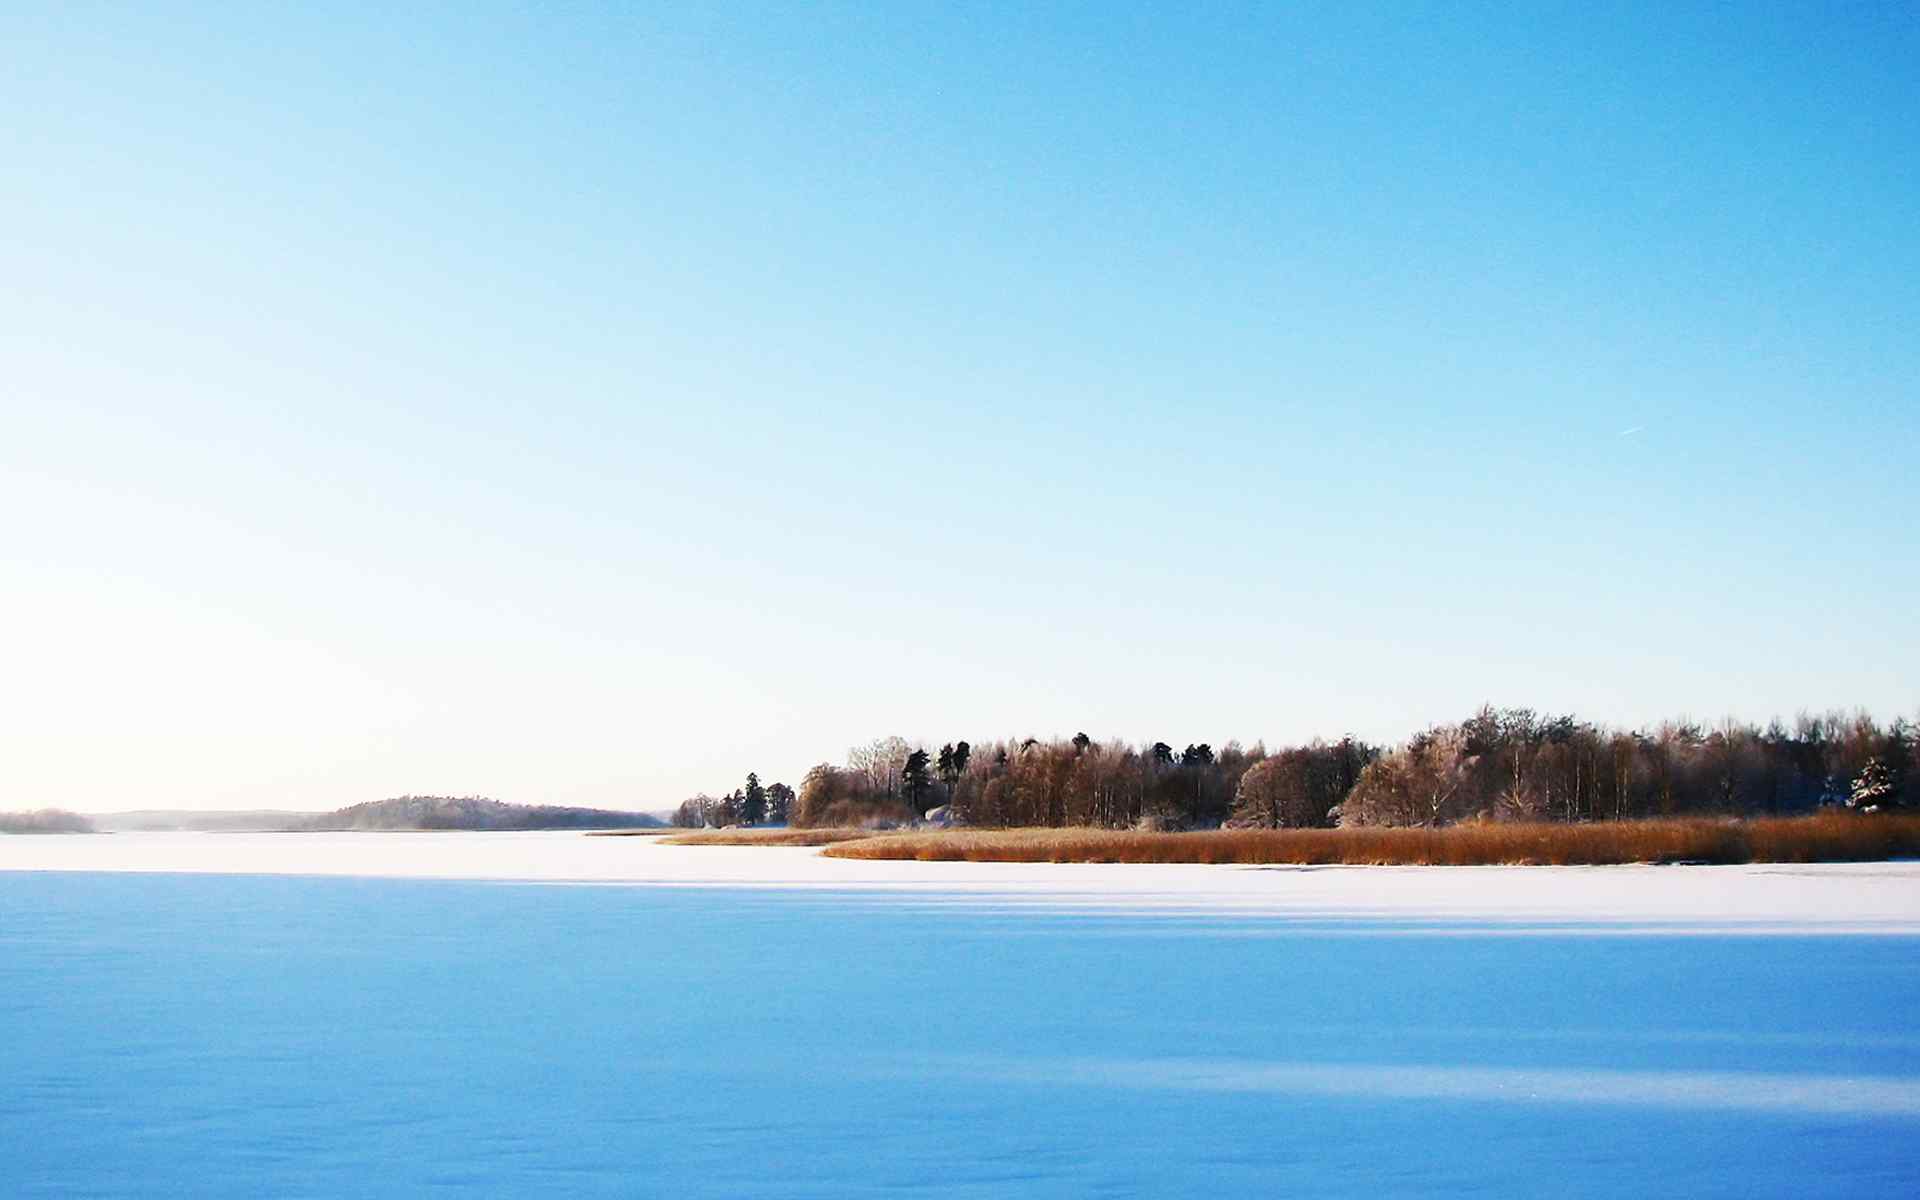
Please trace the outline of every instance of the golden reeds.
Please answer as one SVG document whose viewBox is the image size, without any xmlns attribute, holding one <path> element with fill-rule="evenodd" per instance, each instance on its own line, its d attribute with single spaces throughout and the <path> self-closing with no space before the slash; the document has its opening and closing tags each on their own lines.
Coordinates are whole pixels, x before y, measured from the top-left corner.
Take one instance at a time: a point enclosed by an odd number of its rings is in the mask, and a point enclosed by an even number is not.
<svg viewBox="0 0 1920 1200">
<path fill-rule="evenodd" d="M 1920 817 L 1826 813 L 1812 816 L 1747 820 L 1699 818 L 1568 824 L 1475 823 L 1436 828 L 1242 829 L 1178 833 L 1155 833 L 1082 828 L 924 831 L 836 837 L 825 853 L 834 857 L 930 861 L 1380 865 L 1597 865 L 1643 863 L 1706 863 L 1870 861 L 1920 854 Z"/>
</svg>

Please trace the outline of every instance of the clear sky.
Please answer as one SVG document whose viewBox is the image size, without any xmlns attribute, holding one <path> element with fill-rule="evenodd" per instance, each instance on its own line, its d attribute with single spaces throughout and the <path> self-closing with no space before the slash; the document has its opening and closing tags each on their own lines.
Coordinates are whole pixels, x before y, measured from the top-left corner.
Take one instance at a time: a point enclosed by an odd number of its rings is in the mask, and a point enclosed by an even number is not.
<svg viewBox="0 0 1920 1200">
<path fill-rule="evenodd" d="M 1888 718 L 1920 706 L 1920 483 L 1920 10 L 1911 5 L 792 5 L 100 6 L 58 3 L 0 11 L 0 807 L 328 807 L 412 791 L 641 808 L 803 770 L 882 733 L 937 741 L 1034 733 L 1191 742 L 1403 734 L 1491 700 L 1625 723 L 1864 706 Z"/>
</svg>

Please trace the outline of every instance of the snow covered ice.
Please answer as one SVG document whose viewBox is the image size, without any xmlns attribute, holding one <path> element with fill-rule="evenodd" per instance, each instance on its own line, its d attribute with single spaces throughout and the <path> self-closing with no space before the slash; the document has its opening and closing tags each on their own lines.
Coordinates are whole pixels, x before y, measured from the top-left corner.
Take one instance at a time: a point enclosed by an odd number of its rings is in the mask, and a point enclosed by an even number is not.
<svg viewBox="0 0 1920 1200">
<path fill-rule="evenodd" d="M 648 839 L 539 834 L 145 835 L 0 840 L 0 1195 L 344 1195 L 1006 1196 L 1541 1195 L 1899 1196 L 1920 1188 L 1920 941 L 1920 864 L 1718 868 L 1240 868 L 877 863 L 824 859 L 811 850 L 665 847 Z"/>
</svg>

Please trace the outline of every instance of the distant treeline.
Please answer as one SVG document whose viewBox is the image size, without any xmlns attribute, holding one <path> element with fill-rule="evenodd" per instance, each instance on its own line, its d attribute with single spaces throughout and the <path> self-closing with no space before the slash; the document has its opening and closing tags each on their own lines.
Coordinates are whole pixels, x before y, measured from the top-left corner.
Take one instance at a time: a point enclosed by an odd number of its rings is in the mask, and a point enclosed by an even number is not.
<svg viewBox="0 0 1920 1200">
<path fill-rule="evenodd" d="M 95 829 L 91 821 L 82 815 L 64 810 L 50 808 L 35 811 L 21 812 L 0 812 L 0 833 L 16 834 L 93 833 Z"/>
<path fill-rule="evenodd" d="M 322 814 L 281 810 L 260 810 L 212 811 L 148 809 L 96 814 L 92 818 L 97 829 L 103 832 L 283 832 L 309 825 Z"/>
<path fill-rule="evenodd" d="M 763 787 L 757 773 L 749 772 L 744 787 L 716 798 L 705 793 L 701 793 L 683 802 L 672 815 L 670 824 L 681 828 L 724 827 L 735 825 L 784 824 L 791 822 L 795 793 L 787 784 L 778 782 Z"/>
<path fill-rule="evenodd" d="M 1394 746 L 1378 746 L 1350 737 L 1286 747 L 1153 743 L 1145 746 L 1089 738 L 947 743 L 935 749 L 893 737 L 854 748 L 844 767 L 822 762 L 784 802 L 786 819 L 798 826 L 906 823 L 940 806 L 956 822 L 987 826 L 1216 827 L 1433 826 L 1470 820 L 1570 822 L 1698 815 L 1786 815 L 1833 807 L 1873 810 L 1920 806 L 1920 736 L 1904 718 L 1884 726 L 1865 713 L 1809 715 L 1763 727 L 1729 721 L 1708 727 L 1683 719 L 1632 732 L 1527 709 L 1485 707 L 1462 722 L 1431 727 Z M 718 801 L 701 795 L 683 805 L 675 824 L 747 824 L 780 819 L 765 799 L 754 808 L 755 776 L 749 788 Z"/>
<path fill-rule="evenodd" d="M 310 818 L 297 826 L 305 831 L 346 830 L 351 831 L 592 829 L 660 826 L 659 819 L 637 812 L 570 807 L 518 805 L 480 797 L 408 796 L 362 803 Z"/>
</svg>

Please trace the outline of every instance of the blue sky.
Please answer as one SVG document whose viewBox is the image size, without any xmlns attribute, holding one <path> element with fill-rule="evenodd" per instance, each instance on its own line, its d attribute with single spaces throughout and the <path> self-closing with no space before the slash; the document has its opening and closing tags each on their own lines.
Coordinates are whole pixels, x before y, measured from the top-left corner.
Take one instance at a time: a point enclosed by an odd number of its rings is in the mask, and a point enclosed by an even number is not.
<svg viewBox="0 0 1920 1200">
<path fill-rule="evenodd" d="M 757 771 L 783 779 L 880 733 L 930 739 L 1075 732 L 1173 742 L 1400 735 L 1492 700 L 1626 724 L 1862 705 L 1889 717 L 1920 705 L 1914 461 L 1920 428 L 1920 18 L 1910 6 L 949 6 L 460 6 L 282 8 L 14 6 L 0 16 L 1 495 L 4 806 L 330 806 L 412 790 L 655 808 Z"/>
</svg>

